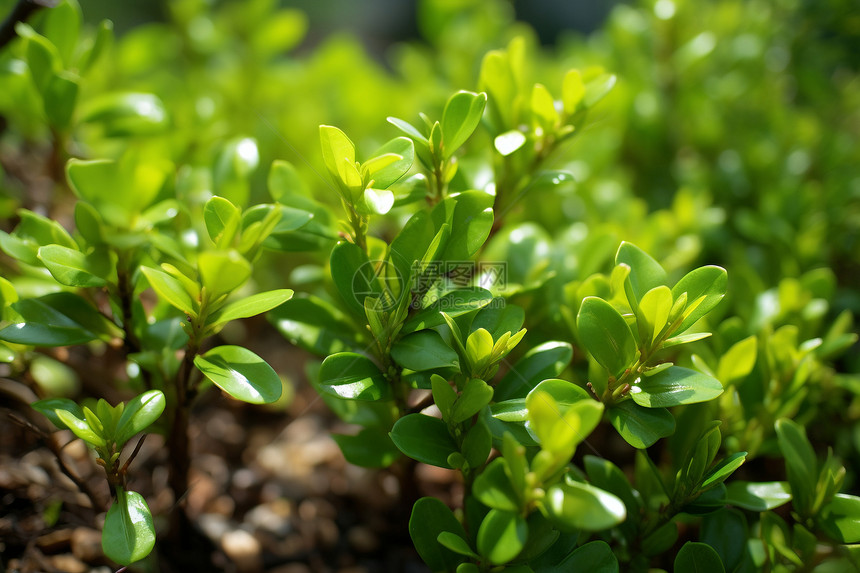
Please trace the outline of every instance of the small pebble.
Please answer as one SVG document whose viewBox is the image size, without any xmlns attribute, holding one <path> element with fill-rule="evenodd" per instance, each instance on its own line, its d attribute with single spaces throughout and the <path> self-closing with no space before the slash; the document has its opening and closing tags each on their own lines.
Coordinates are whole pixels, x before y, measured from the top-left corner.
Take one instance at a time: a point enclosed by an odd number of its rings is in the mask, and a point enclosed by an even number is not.
<svg viewBox="0 0 860 573">
<path fill-rule="evenodd" d="M 253 535 L 241 529 L 226 532 L 221 539 L 221 547 L 225 553 L 235 565 L 237 569 L 240 573 L 250 573 L 261 571 L 263 566 L 260 543 Z"/>
</svg>

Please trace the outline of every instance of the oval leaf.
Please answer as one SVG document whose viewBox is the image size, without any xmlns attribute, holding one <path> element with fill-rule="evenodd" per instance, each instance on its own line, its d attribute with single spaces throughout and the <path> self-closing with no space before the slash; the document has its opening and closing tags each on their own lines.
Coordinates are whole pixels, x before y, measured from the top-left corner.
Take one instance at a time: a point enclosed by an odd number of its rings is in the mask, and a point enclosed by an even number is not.
<svg viewBox="0 0 860 573">
<path fill-rule="evenodd" d="M 421 414 L 409 414 L 398 420 L 394 425 L 390 433 L 393 442 L 404 454 L 420 462 L 449 469 L 453 469 L 448 462 L 448 458 L 452 453 L 459 452 L 459 448 L 449 433 L 445 422 L 437 418 Z"/>
<path fill-rule="evenodd" d="M 145 499 L 139 494 L 135 492 L 126 492 L 119 488 L 116 503 L 112 504 L 106 515 L 102 535 L 102 547 L 106 556 L 118 563 L 126 566 L 147 556 L 153 548 L 155 543 L 155 531 L 151 514 Z"/>
<path fill-rule="evenodd" d="M 718 380 L 700 372 L 676 366 L 672 366 L 650 376 L 645 376 L 630 390 L 630 394 L 636 403 L 649 408 L 658 407 L 668 407 L 707 401 L 717 397 L 724 391 L 722 385 Z"/>
<path fill-rule="evenodd" d="M 117 424 L 115 438 L 118 448 L 122 447 L 131 437 L 148 427 L 158 419 L 165 407 L 165 395 L 159 390 L 150 390 L 134 398 L 126 403 L 122 414 Z"/>
<path fill-rule="evenodd" d="M 622 316 L 611 304 L 600 298 L 591 296 L 584 299 L 577 316 L 577 326 L 579 333 L 579 339 L 592 356 L 613 376 L 618 378 L 636 357 L 636 343 L 629 326 Z"/>
<path fill-rule="evenodd" d="M 195 357 L 194 364 L 208 379 L 235 399 L 254 404 L 270 403 L 279 399 L 282 391 L 282 383 L 275 371 L 262 359 L 250 350 L 237 346 L 227 345 L 214 348 L 202 355 Z"/>
<path fill-rule="evenodd" d="M 342 398 L 356 400 L 379 400 L 389 396 L 388 385 L 382 373 L 372 361 L 366 357 L 356 353 L 348 352 L 342 352 L 330 356 L 325 359 L 320 367 L 318 388 L 321 392 Z"/>
<path fill-rule="evenodd" d="M 514 559 L 522 550 L 527 540 L 528 528 L 525 519 L 516 513 L 492 509 L 484 518 L 478 530 L 477 541 L 477 547 L 480 554 L 495 564 L 503 564 Z"/>
</svg>

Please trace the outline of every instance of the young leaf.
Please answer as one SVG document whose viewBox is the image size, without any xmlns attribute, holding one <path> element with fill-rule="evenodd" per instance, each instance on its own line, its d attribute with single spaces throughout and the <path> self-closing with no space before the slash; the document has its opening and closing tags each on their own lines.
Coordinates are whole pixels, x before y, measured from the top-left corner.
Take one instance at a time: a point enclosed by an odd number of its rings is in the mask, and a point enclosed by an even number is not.
<svg viewBox="0 0 860 573">
<path fill-rule="evenodd" d="M 205 225 L 210 238 L 218 246 L 222 248 L 231 244 L 239 227 L 242 217 L 239 209 L 228 200 L 219 196 L 214 196 L 205 204 L 203 213 Z"/>
<path fill-rule="evenodd" d="M 141 270 L 158 296 L 191 317 L 197 317 L 197 304 L 179 280 L 165 272 L 149 267 L 141 267 Z"/>
<path fill-rule="evenodd" d="M 198 266 L 202 283 L 213 298 L 234 291 L 247 281 L 251 274 L 251 264 L 234 249 L 226 251 L 205 251 L 198 256 Z"/>
<path fill-rule="evenodd" d="M 444 159 L 450 158 L 458 148 L 462 146 L 471 135 L 480 122 L 487 100 L 487 95 L 483 93 L 476 93 L 461 91 L 450 97 L 445 106 L 441 123 L 443 138 Z"/>
<path fill-rule="evenodd" d="M 389 386 L 383 374 L 371 360 L 362 355 L 350 352 L 341 352 L 327 357 L 320 366 L 318 388 L 321 392 L 341 398 L 353 400 L 367 400 L 372 401 L 387 398 L 389 394 Z"/>
<path fill-rule="evenodd" d="M 577 326 L 582 343 L 592 356 L 613 376 L 617 378 L 621 376 L 625 370 L 635 359 L 637 350 L 635 340 L 631 331 L 625 320 L 614 307 L 604 300 L 596 297 L 586 297 L 583 301 L 577 316 Z"/>
<path fill-rule="evenodd" d="M 390 433 L 391 439 L 402 453 L 420 462 L 448 469 L 453 469 L 448 460 L 451 454 L 459 451 L 457 444 L 449 434 L 447 424 L 440 419 L 421 414 L 409 414 L 397 420 Z"/>
<path fill-rule="evenodd" d="M 361 184 L 360 177 L 355 168 L 355 147 L 353 143 L 342 131 L 335 127 L 324 125 L 320 125 L 320 138 L 323 158 L 327 169 L 335 180 L 348 188 Z"/>
<path fill-rule="evenodd" d="M 223 324 L 233 320 L 247 318 L 270 311 L 288 301 L 292 298 L 294 292 L 290 289 L 280 289 L 255 294 L 233 302 L 225 306 L 209 316 L 206 321 L 207 325 Z"/>
<path fill-rule="evenodd" d="M 630 395 L 637 404 L 650 408 L 658 407 L 668 407 L 707 401 L 717 397 L 724 391 L 722 385 L 718 380 L 696 371 L 676 366 L 671 366 L 652 375 L 642 377 L 639 382 L 631 388 Z"/>
<path fill-rule="evenodd" d="M 77 250 L 57 245 L 49 245 L 39 248 L 38 257 L 56 280 L 63 285 L 75 287 L 100 287 L 107 284 L 106 278 L 110 272 L 110 259 L 107 252 L 102 251 L 87 255 Z"/>
<path fill-rule="evenodd" d="M 478 530 L 477 541 L 477 548 L 480 554 L 495 564 L 503 564 L 514 559 L 523 549 L 527 541 L 528 529 L 525 519 L 516 513 L 492 509 L 484 518 Z"/>
<path fill-rule="evenodd" d="M 688 303 L 692 303 L 702 297 L 705 299 L 686 317 L 675 331 L 675 335 L 685 331 L 717 305 L 725 297 L 728 281 L 725 269 L 715 266 L 705 266 L 694 270 L 683 277 L 672 289 L 673 298 L 677 299 L 682 293 L 686 293 Z"/>
<path fill-rule="evenodd" d="M 139 432 L 144 430 L 157 420 L 163 411 L 166 403 L 164 394 L 158 390 L 150 390 L 134 398 L 126 403 L 115 430 L 115 441 L 120 449 L 132 437 Z"/>
<path fill-rule="evenodd" d="M 702 483 L 701 488 L 703 490 L 723 482 L 738 468 L 744 463 L 747 452 L 736 452 L 723 460 L 706 475 Z"/>
<path fill-rule="evenodd" d="M 138 493 L 130 491 L 126 492 L 118 486 L 116 503 L 112 504 L 106 515 L 102 533 L 102 547 L 106 556 L 122 565 L 127 566 L 146 557 L 153 549 L 155 542 L 155 531 L 151 514 L 145 499 Z"/>
<path fill-rule="evenodd" d="M 59 429 L 71 429 L 57 415 L 56 410 L 62 410 L 71 413 L 75 418 L 84 420 L 84 413 L 80 406 L 71 400 L 63 398 L 51 398 L 37 401 L 31 404 L 31 407 L 43 414 Z"/>
<path fill-rule="evenodd" d="M 659 286 L 666 285 L 668 280 L 666 272 L 659 263 L 646 253 L 631 243 L 622 242 L 616 254 L 615 261 L 616 265 L 625 264 L 630 267 L 630 272 L 625 283 L 625 289 L 631 306 L 635 308 L 641 298 L 649 291 Z M 673 297 L 678 298 L 673 290 Z"/>
<path fill-rule="evenodd" d="M 280 399 L 283 384 L 277 374 L 264 360 L 249 350 L 240 346 L 226 345 L 213 348 L 204 354 L 195 357 L 194 364 L 208 379 L 235 399 L 254 404 L 270 403 Z"/>
<path fill-rule="evenodd" d="M 446 531 L 439 534 L 436 540 L 443 546 L 458 554 L 477 559 L 481 558 L 469 547 L 468 542 L 461 537 L 449 531 Z"/>
<path fill-rule="evenodd" d="M 97 447 L 103 447 L 107 444 L 103 436 L 90 425 L 87 420 L 86 411 L 82 409 L 84 414 L 83 418 L 79 417 L 70 410 L 62 409 L 56 409 L 55 412 L 61 423 L 68 428 L 79 438 Z"/>
<path fill-rule="evenodd" d="M 454 404 L 451 412 L 450 421 L 456 424 L 460 423 L 470 418 L 476 414 L 493 399 L 493 389 L 485 381 L 478 379 L 470 379 L 466 384 L 460 396 Z"/>
<path fill-rule="evenodd" d="M 475 479 L 472 492 L 479 501 L 490 508 L 504 511 L 517 512 L 521 510 L 520 499 L 523 493 L 516 490 L 509 477 L 510 472 L 507 461 L 504 457 L 499 457 L 490 462 L 486 467 Z"/>
<path fill-rule="evenodd" d="M 638 312 L 637 317 L 643 318 L 645 322 L 645 328 L 639 331 L 646 335 L 647 339 L 642 342 L 648 344 L 657 339 L 666 324 L 673 302 L 671 291 L 667 286 L 662 285 L 652 289 L 645 293 L 639 303 Z"/>
<path fill-rule="evenodd" d="M 860 497 L 844 494 L 836 494 L 830 502 L 823 507 L 818 522 L 819 527 L 831 538 L 843 544 L 852 544 L 860 542 Z"/>
<path fill-rule="evenodd" d="M 399 180 L 409 171 L 414 161 L 414 146 L 413 141 L 405 137 L 398 137 L 386 143 L 374 154 L 374 158 L 389 155 L 394 155 L 396 159 L 385 164 L 380 163 L 378 167 L 368 165 L 369 175 L 374 182 L 373 187 L 377 189 L 386 189 Z"/>
</svg>

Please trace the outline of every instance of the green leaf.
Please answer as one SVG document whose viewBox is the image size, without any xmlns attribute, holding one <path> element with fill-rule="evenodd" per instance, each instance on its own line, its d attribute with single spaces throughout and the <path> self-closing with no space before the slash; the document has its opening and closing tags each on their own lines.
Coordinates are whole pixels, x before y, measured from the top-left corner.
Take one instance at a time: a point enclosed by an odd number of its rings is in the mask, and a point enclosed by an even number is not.
<svg viewBox="0 0 860 573">
<path fill-rule="evenodd" d="M 817 521 L 820 528 L 832 539 L 843 544 L 852 544 L 860 542 L 860 497 L 844 494 L 837 494 L 822 508 L 820 516 Z"/>
<path fill-rule="evenodd" d="M 406 336 L 395 343 L 391 349 L 391 355 L 394 360 L 403 367 L 416 371 L 423 371 L 446 367 L 456 367 L 459 362 L 458 355 L 451 347 L 447 345 L 436 331 L 430 330 L 423 330 Z"/>
<path fill-rule="evenodd" d="M 478 552 L 493 564 L 504 564 L 514 559 L 522 550 L 525 545 L 528 534 L 528 529 L 525 519 L 516 513 L 492 509 L 484 518 L 478 530 L 477 541 Z"/>
<path fill-rule="evenodd" d="M 541 382 L 529 393 L 544 392 L 551 396 L 560 407 L 566 408 L 582 400 L 590 400 L 591 398 L 586 390 L 569 381 L 558 379 L 549 379 Z"/>
<path fill-rule="evenodd" d="M 217 196 L 212 196 L 205 205 L 203 213 L 205 226 L 210 239 L 220 247 L 229 246 L 232 242 L 239 227 L 242 217 L 239 209 L 228 200 Z"/>
<path fill-rule="evenodd" d="M 213 348 L 202 355 L 195 357 L 194 364 L 209 380 L 235 399 L 254 404 L 270 403 L 276 401 L 280 398 L 282 390 L 281 380 L 272 368 L 264 360 L 248 349 L 238 346 L 226 345 Z"/>
<path fill-rule="evenodd" d="M 725 569 L 718 554 L 711 546 L 704 543 L 694 542 L 686 542 L 678 553 L 674 562 L 674 573 L 724 573 Z"/>
<path fill-rule="evenodd" d="M 562 101 L 565 114 L 572 115 L 577 109 L 585 96 L 586 90 L 580 71 L 575 69 L 567 71 L 563 80 L 562 89 Z"/>
<path fill-rule="evenodd" d="M 440 419 L 421 414 L 409 414 L 397 420 L 390 433 L 391 439 L 402 453 L 420 462 L 448 469 L 453 469 L 447 460 L 451 454 L 459 451 L 457 444 L 449 434 L 447 424 Z"/>
<path fill-rule="evenodd" d="M 712 486 L 723 482 L 738 468 L 744 463 L 747 452 L 737 452 L 732 454 L 723 460 L 706 475 L 701 485 L 701 489 L 706 489 Z"/>
<path fill-rule="evenodd" d="M 630 267 L 630 272 L 625 282 L 625 290 L 631 305 L 634 308 L 645 294 L 652 289 L 667 284 L 668 279 L 665 271 L 659 263 L 642 250 L 631 243 L 622 242 L 616 254 L 615 264 L 625 264 Z M 673 290 L 673 297 L 678 298 Z"/>
<path fill-rule="evenodd" d="M 165 106 L 159 97 L 151 93 L 136 93 L 132 92 L 120 93 L 113 92 L 98 96 L 90 101 L 82 110 L 80 122 L 99 124 L 103 129 L 106 136 L 113 137 L 138 136 L 158 134 L 163 132 L 171 126 Z"/>
<path fill-rule="evenodd" d="M 381 269 L 386 265 L 382 261 L 369 261 L 365 252 L 355 244 L 346 242 L 341 242 L 333 249 L 330 259 L 330 265 L 331 275 L 335 286 L 347 306 L 358 316 L 365 318 L 364 298 L 369 295 L 378 295 L 383 293 L 379 282 Z"/>
<path fill-rule="evenodd" d="M 462 393 L 453 405 L 450 421 L 457 424 L 469 419 L 477 413 L 492 400 L 493 394 L 493 388 L 484 381 L 480 379 L 473 378 L 468 381 L 464 387 Z"/>
<path fill-rule="evenodd" d="M 399 129 L 408 136 L 414 140 L 424 143 L 425 145 L 428 144 L 427 137 L 419 130 L 408 122 L 395 117 L 387 117 L 386 120 L 391 124 Z"/>
<path fill-rule="evenodd" d="M 332 437 L 338 445 L 349 463 L 362 467 L 377 468 L 383 468 L 389 466 L 402 455 L 384 429 L 370 427 L 372 428 L 362 428 L 357 435 L 332 434 Z"/>
<path fill-rule="evenodd" d="M 356 202 L 356 211 L 363 215 L 377 214 L 382 215 L 388 213 L 394 204 L 394 195 L 392 191 L 385 189 L 366 188 L 363 192 L 360 197 Z"/>
<path fill-rule="evenodd" d="M 327 357 L 320 366 L 318 390 L 324 393 L 346 399 L 371 401 L 385 399 L 389 394 L 389 385 L 383 374 L 371 360 L 364 356 L 351 352 L 341 352 Z"/>
<path fill-rule="evenodd" d="M 141 267 L 141 271 L 147 279 L 153 289 L 159 297 L 189 316 L 193 317 L 197 317 L 197 304 L 179 280 L 167 273 L 150 267 Z"/>
<path fill-rule="evenodd" d="M 569 364 L 573 354 L 572 346 L 566 342 L 550 341 L 534 347 L 512 366 L 509 371 L 496 386 L 494 399 L 498 402 L 508 400 L 512 398 L 523 398 L 539 383 L 544 380 L 557 377 Z"/>
<path fill-rule="evenodd" d="M 31 26 L 22 22 L 17 22 L 14 27 L 17 35 L 25 40 L 26 59 L 33 81 L 40 92 L 44 92 L 48 83 L 53 75 L 62 69 L 62 60 L 56 47 L 50 40 L 35 32 Z"/>
<path fill-rule="evenodd" d="M 603 541 L 592 541 L 579 547 L 553 568 L 540 568 L 541 573 L 565 573 L 573 571 L 587 571 L 591 573 L 618 573 L 619 569 L 618 561 L 609 545 Z"/>
<path fill-rule="evenodd" d="M 488 290 L 478 287 L 465 288 L 452 290 L 436 300 L 429 306 L 416 314 L 406 322 L 401 331 L 405 334 L 416 331 L 435 327 L 444 323 L 441 312 L 445 312 L 452 318 L 483 308 L 492 302 L 493 296 Z"/>
<path fill-rule="evenodd" d="M 623 501 L 614 495 L 588 484 L 572 481 L 551 486 L 547 491 L 543 503 L 551 518 L 561 526 L 570 529 L 579 529 L 587 531 L 598 531 L 610 528 L 626 520 L 626 511 Z"/>
<path fill-rule="evenodd" d="M 763 482 L 757 483 L 736 480 L 727 485 L 727 492 L 726 501 L 729 505 L 733 505 L 753 512 L 762 512 L 774 509 L 783 505 L 792 499 L 792 494 L 787 482 Z"/>
<path fill-rule="evenodd" d="M 117 500 L 108 510 L 102 532 L 102 548 L 107 557 L 125 566 L 142 559 L 148 555 L 154 547 L 156 535 L 151 514 L 144 498 L 136 492 L 124 491 L 120 486 L 117 490 Z"/>
<path fill-rule="evenodd" d="M 520 511 L 520 499 L 523 492 L 517 492 L 511 481 L 507 460 L 503 457 L 499 457 L 490 462 L 475 478 L 472 491 L 473 495 L 483 504 L 490 508 L 505 511 L 516 512 Z"/>
<path fill-rule="evenodd" d="M 50 124 L 59 131 L 65 131 L 69 126 L 76 106 L 79 87 L 79 78 L 76 74 L 66 71 L 60 71 L 52 76 L 45 87 L 43 93 L 44 110 Z"/>
<path fill-rule="evenodd" d="M 318 355 L 328 356 L 355 347 L 356 343 L 353 332 L 354 327 L 338 309 L 326 301 L 310 295 L 299 295 L 282 304 L 269 313 L 268 317 L 282 335 L 286 337 L 290 342 Z"/>
<path fill-rule="evenodd" d="M 643 318 L 645 322 L 645 327 L 639 332 L 643 332 L 648 338 L 642 342 L 648 345 L 658 337 L 665 326 L 674 301 L 670 290 L 667 286 L 661 285 L 650 290 L 644 294 L 639 304 L 637 317 Z"/>
<path fill-rule="evenodd" d="M 336 182 L 341 186 L 343 190 L 351 194 L 356 189 L 363 187 L 360 175 L 355 166 L 355 147 L 353 143 L 342 131 L 335 127 L 324 125 L 320 125 L 320 138 L 323 158 L 327 169 Z"/>
<path fill-rule="evenodd" d="M 453 214 L 450 219 L 451 225 L 451 234 L 443 253 L 438 259 L 449 261 L 465 261 L 470 259 L 483 245 L 490 233 L 493 223 L 493 207 L 494 197 L 484 192 L 472 190 L 463 192 L 438 204 L 432 214 L 435 220 L 441 217 L 450 207 L 449 201 L 454 203 Z M 436 228 L 442 228 L 440 223 Z"/>
<path fill-rule="evenodd" d="M 630 395 L 637 404 L 650 408 L 659 407 L 668 407 L 707 401 L 717 397 L 724 391 L 722 385 L 718 380 L 696 371 L 676 366 L 671 366 L 652 375 L 642 377 L 639 382 L 631 388 Z"/>
<path fill-rule="evenodd" d="M 443 546 L 458 554 L 477 559 L 481 558 L 469 547 L 468 542 L 458 535 L 448 531 L 446 531 L 439 534 L 436 540 Z"/>
<path fill-rule="evenodd" d="M 139 432 L 144 430 L 157 420 L 164 410 L 166 403 L 164 394 L 159 390 L 150 390 L 134 398 L 126 403 L 118 422 L 115 433 L 115 441 L 120 449 L 132 437 Z"/>
<path fill-rule="evenodd" d="M 812 509 L 812 504 L 818 476 L 818 465 L 814 451 L 806 436 L 805 429 L 794 421 L 783 418 L 776 421 L 775 426 L 779 447 L 785 459 L 786 472 L 795 502 L 795 508 L 801 515 L 806 516 Z"/>
<path fill-rule="evenodd" d="M 577 316 L 577 326 L 581 342 L 593 357 L 613 376 L 617 378 L 621 376 L 627 367 L 635 360 L 637 351 L 635 339 L 627 323 L 614 307 L 603 299 L 589 296 L 584 299 Z"/>
<path fill-rule="evenodd" d="M 227 251 L 205 251 L 198 256 L 198 266 L 202 284 L 208 291 L 211 297 L 216 297 L 234 291 L 246 282 L 251 274 L 252 268 L 250 263 L 235 250 L 231 249 Z"/>
<path fill-rule="evenodd" d="M 755 365 L 757 357 L 757 337 L 753 335 L 736 343 L 725 352 L 720 359 L 717 371 L 717 378 L 725 385 L 735 382 L 747 376 L 753 369 Z"/>
<path fill-rule="evenodd" d="M 106 441 L 102 435 L 87 422 L 86 410 L 82 410 L 85 416 L 81 417 L 69 410 L 61 409 L 56 409 L 55 414 L 63 425 L 68 428 L 79 438 L 97 447 L 105 447 Z"/>
<path fill-rule="evenodd" d="M 634 515 L 638 514 L 642 504 L 639 493 L 634 491 L 630 483 L 620 468 L 607 459 L 587 454 L 584 458 L 584 465 L 589 481 L 592 485 L 619 497 L 623 502 L 628 514 Z"/>
<path fill-rule="evenodd" d="M 450 158 L 458 148 L 464 144 L 472 134 L 480 122 L 487 100 L 487 96 L 484 92 L 478 94 L 466 91 L 460 91 L 450 97 L 445 106 L 441 123 L 443 138 L 443 154 L 445 159 Z"/>
<path fill-rule="evenodd" d="M 559 458 L 570 457 L 576 445 L 585 440 L 598 424 L 603 412 L 603 404 L 592 400 L 580 400 L 568 406 L 560 406 L 551 395 L 543 391 L 536 390 L 529 393 L 526 402 L 530 427 L 538 438 L 543 449 L 557 453 Z"/>
<path fill-rule="evenodd" d="M 51 398 L 37 401 L 31 404 L 31 407 L 44 415 L 59 429 L 70 429 L 69 426 L 62 421 L 57 414 L 56 410 L 61 410 L 66 411 L 76 418 L 82 420 L 84 419 L 84 413 L 80 406 L 71 400 L 63 398 Z"/>
<path fill-rule="evenodd" d="M 409 171 L 414 161 L 414 146 L 413 141 L 405 137 L 399 137 L 391 140 L 376 151 L 373 158 L 378 158 L 387 155 L 395 156 L 394 161 L 380 163 L 378 168 L 370 165 L 373 159 L 369 160 L 365 165 L 368 166 L 369 176 L 374 182 L 372 186 L 376 189 L 386 189 L 399 180 Z"/>
<path fill-rule="evenodd" d="M 58 245 L 49 245 L 39 248 L 38 257 L 57 281 L 63 285 L 75 287 L 101 287 L 107 284 L 106 279 L 111 271 L 111 261 L 107 251 L 102 250 L 93 252 L 90 256 L 79 251 Z"/>
<path fill-rule="evenodd" d="M 11 324 L 0 330 L 0 340 L 26 345 L 39 346 L 64 346 L 87 343 L 100 337 L 109 335 L 114 331 L 105 318 L 82 297 L 69 292 L 59 292 L 32 299 L 22 299 L 12 304 L 11 308 L 19 314 L 23 322 Z"/>
<path fill-rule="evenodd" d="M 494 142 L 494 147 L 501 155 L 506 157 L 512 154 L 521 148 L 526 143 L 527 139 L 525 135 L 519 129 L 513 129 L 495 137 Z"/>
<path fill-rule="evenodd" d="M 705 266 L 694 270 L 683 277 L 672 289 L 673 298 L 677 299 L 683 293 L 687 293 L 688 305 L 703 297 L 704 299 L 682 322 L 674 333 L 679 334 L 685 331 L 717 305 L 725 297 L 728 281 L 725 269 L 715 266 Z"/>
<path fill-rule="evenodd" d="M 632 401 L 621 401 L 608 409 L 608 417 L 610 422 L 626 442 L 635 448 L 640 449 L 648 448 L 661 438 L 674 434 L 675 428 L 675 420 L 671 413 L 665 408 L 645 408 Z"/>
<path fill-rule="evenodd" d="M 206 321 L 207 325 L 223 324 L 233 320 L 247 318 L 270 311 L 288 301 L 292 298 L 294 292 L 290 289 L 279 289 L 255 294 L 230 303 L 209 316 Z"/>
<path fill-rule="evenodd" d="M 454 570 L 464 559 L 460 556 L 439 544 L 438 538 L 441 533 L 450 532 L 464 539 L 468 537 L 463 527 L 448 507 L 438 499 L 430 497 L 423 497 L 414 504 L 409 522 L 409 532 L 418 553 L 433 572 Z"/>
</svg>

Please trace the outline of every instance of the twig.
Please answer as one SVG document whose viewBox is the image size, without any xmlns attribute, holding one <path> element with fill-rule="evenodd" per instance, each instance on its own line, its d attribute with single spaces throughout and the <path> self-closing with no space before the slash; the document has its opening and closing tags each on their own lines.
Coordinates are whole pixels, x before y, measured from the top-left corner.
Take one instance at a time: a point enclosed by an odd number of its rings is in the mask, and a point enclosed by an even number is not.
<svg viewBox="0 0 860 573">
<path fill-rule="evenodd" d="M 148 434 L 143 434 L 137 444 L 132 453 L 129 457 L 125 463 L 121 468 L 119 474 L 123 475 L 126 473 L 130 464 L 139 452 L 147 435 Z"/>
<path fill-rule="evenodd" d="M 58 461 L 58 464 L 61 470 L 77 487 L 82 492 L 89 498 L 94 509 L 99 510 L 105 509 L 102 503 L 86 481 L 81 480 L 72 470 L 65 460 L 62 454 L 63 447 L 58 446 L 52 435 L 48 434 L 33 424 L 12 412 L 8 412 L 8 417 L 15 423 L 33 432 L 45 442 Z"/>
<path fill-rule="evenodd" d="M 0 26 L 0 49 L 13 40 L 17 35 L 15 31 L 15 27 L 18 22 L 23 22 L 33 13 L 42 8 L 50 8 L 56 6 L 56 0 L 19 0 L 4 22 Z"/>
</svg>

